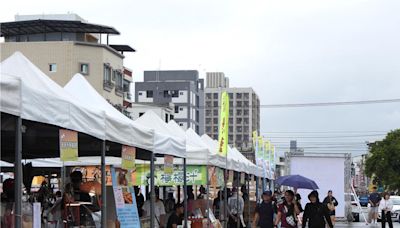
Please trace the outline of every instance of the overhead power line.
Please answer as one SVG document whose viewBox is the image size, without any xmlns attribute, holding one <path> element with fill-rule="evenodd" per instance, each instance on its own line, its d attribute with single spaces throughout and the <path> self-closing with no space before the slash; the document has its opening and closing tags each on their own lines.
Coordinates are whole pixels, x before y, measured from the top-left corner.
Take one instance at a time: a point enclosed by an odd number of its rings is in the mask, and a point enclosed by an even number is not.
<svg viewBox="0 0 400 228">
<path fill-rule="evenodd" d="M 322 102 L 312 103 L 297 103 L 275 104 L 262 104 L 258 107 L 263 108 L 293 108 L 314 107 L 335 106 L 340 106 L 361 105 L 379 104 L 390 103 L 400 103 L 400 98 L 394 98 L 396 99 L 391 99 L 369 100 L 347 101 Z M 247 105 L 241 103 L 241 105 L 237 105 L 237 104 L 230 105 L 231 108 L 247 108 L 251 106 Z M 221 106 L 207 105 L 205 106 L 199 106 L 199 108 L 204 109 L 206 108 L 209 109 L 220 107 Z M 257 107 L 254 104 L 253 107 Z"/>
<path fill-rule="evenodd" d="M 311 103 L 307 103 L 287 104 L 276 104 L 264 105 L 260 105 L 260 107 L 265 108 L 282 108 L 303 107 L 308 107 L 329 106 L 334 106 L 355 105 L 359 105 L 374 104 L 391 103 L 395 103 L 400 102 L 400 98 L 396 98 L 398 99 L 391 99 L 373 100 L 369 100 L 349 101 L 327 102 Z"/>
<path fill-rule="evenodd" d="M 311 136 L 307 135 L 307 136 L 300 135 L 294 136 L 268 136 L 262 135 L 267 139 L 279 138 L 277 139 L 285 138 L 295 139 L 310 138 L 353 138 L 364 137 L 383 136 L 387 134 L 364 134 L 362 135 L 330 135 L 332 136 L 326 135 L 322 135 Z"/>
</svg>

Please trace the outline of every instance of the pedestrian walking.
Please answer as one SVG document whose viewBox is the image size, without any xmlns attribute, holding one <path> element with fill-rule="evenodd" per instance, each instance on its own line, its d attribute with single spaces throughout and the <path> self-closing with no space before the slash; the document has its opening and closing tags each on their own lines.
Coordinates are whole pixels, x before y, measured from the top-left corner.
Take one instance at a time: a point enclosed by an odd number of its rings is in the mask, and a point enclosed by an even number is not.
<svg viewBox="0 0 400 228">
<path fill-rule="evenodd" d="M 296 228 L 297 226 L 297 216 L 300 212 L 297 205 L 294 200 L 294 196 L 295 196 L 294 192 L 290 190 L 285 191 L 285 195 L 283 203 L 278 206 L 278 210 L 276 218 L 275 225 L 276 227 L 280 222 L 282 228 Z"/>
<path fill-rule="evenodd" d="M 374 186 L 372 192 L 369 197 L 370 208 L 371 222 L 371 223 L 376 224 L 377 224 L 378 212 L 379 208 L 379 203 L 381 199 L 381 196 L 377 192 L 377 188 L 378 187 Z"/>
<path fill-rule="evenodd" d="M 314 190 L 308 196 L 310 202 L 306 204 L 303 216 L 302 227 L 305 228 L 308 222 L 308 227 L 311 228 L 323 228 L 326 226 L 326 222 L 327 222 L 330 228 L 334 228 L 331 220 L 330 219 L 330 215 L 328 207 L 324 204 L 319 201 L 319 199 L 318 192 Z"/>
<path fill-rule="evenodd" d="M 241 216 L 243 216 L 244 204 L 243 198 L 239 195 L 238 190 L 237 188 L 233 188 L 232 191 L 232 196 L 228 198 L 228 210 L 229 214 L 228 227 L 231 228 L 236 228 L 238 223 L 239 223 L 239 227 L 243 227 L 242 223 L 241 222 Z"/>
<path fill-rule="evenodd" d="M 276 204 L 275 203 L 272 199 L 272 192 L 268 190 L 263 193 L 262 196 L 263 201 L 259 204 L 257 206 L 255 212 L 255 214 L 252 227 L 267 228 L 273 228 L 274 226 L 274 215 L 277 210 Z"/>
<path fill-rule="evenodd" d="M 379 206 L 379 210 L 381 213 L 381 218 L 382 228 L 385 228 L 386 224 L 386 221 L 389 225 L 389 228 L 393 228 L 393 226 L 391 218 L 391 212 L 393 208 L 393 204 L 391 200 L 390 199 L 390 194 L 386 192 L 383 194 L 383 198 L 380 202 Z"/>
<path fill-rule="evenodd" d="M 335 209 L 338 205 L 338 201 L 336 199 L 333 195 L 332 190 L 330 190 L 329 189 L 328 194 L 323 201 L 323 204 L 326 205 L 329 210 L 330 218 L 333 225 L 335 225 L 336 221 L 335 213 Z"/>
</svg>

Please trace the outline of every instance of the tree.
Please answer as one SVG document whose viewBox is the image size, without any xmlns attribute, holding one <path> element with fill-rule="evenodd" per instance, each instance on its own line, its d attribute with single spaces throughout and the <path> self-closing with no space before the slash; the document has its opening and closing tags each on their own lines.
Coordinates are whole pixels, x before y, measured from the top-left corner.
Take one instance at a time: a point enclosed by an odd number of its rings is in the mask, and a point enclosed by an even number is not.
<svg viewBox="0 0 400 228">
<path fill-rule="evenodd" d="M 400 190 L 400 129 L 398 129 L 388 133 L 386 137 L 381 141 L 377 141 L 369 145 L 369 154 L 366 160 L 366 174 L 371 177 L 375 175 L 385 187 L 389 190 Z"/>
</svg>

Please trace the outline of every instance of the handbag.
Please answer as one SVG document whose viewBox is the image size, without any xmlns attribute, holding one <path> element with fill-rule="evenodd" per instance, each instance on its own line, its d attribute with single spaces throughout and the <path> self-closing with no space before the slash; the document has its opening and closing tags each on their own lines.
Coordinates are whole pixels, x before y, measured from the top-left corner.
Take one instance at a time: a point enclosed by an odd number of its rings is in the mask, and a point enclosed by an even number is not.
<svg viewBox="0 0 400 228">
<path fill-rule="evenodd" d="M 334 211 L 335 209 L 335 207 L 333 203 L 328 203 L 327 206 L 330 211 Z"/>
<path fill-rule="evenodd" d="M 286 214 L 288 213 L 288 210 L 286 206 L 284 206 L 286 218 L 286 223 L 291 226 L 296 226 L 296 220 L 294 216 L 295 215 L 290 215 Z"/>
</svg>

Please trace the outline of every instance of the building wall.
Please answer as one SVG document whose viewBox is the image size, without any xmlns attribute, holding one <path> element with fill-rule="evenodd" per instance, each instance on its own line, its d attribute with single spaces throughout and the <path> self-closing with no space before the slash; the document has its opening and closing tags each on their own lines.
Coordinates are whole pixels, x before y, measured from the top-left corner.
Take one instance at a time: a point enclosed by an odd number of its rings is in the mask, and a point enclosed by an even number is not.
<svg viewBox="0 0 400 228">
<path fill-rule="evenodd" d="M 62 87 L 77 73 L 80 73 L 80 63 L 89 63 L 89 74 L 85 76 L 91 85 L 104 97 L 114 104 L 123 104 L 123 96 L 117 96 L 115 93 L 115 88 L 109 92 L 103 89 L 103 67 L 104 63 L 109 63 L 113 69 L 118 69 L 123 70 L 123 56 L 117 52 L 112 50 L 104 45 L 96 44 L 91 44 L 69 41 L 53 41 L 49 42 L 6 42 L 0 44 L 1 54 L 1 61 L 12 55 L 16 51 L 20 51 L 42 71 Z M 57 63 L 57 72 L 49 72 L 49 63 Z"/>
<path fill-rule="evenodd" d="M 245 152 L 252 152 L 252 132 L 255 131 L 259 132 L 260 126 L 259 111 L 260 113 L 259 104 L 259 98 L 252 88 L 206 88 L 204 92 L 205 94 L 205 133 L 216 140 L 218 137 L 219 117 L 220 111 L 219 107 L 221 103 L 220 98 L 223 91 L 228 92 L 230 99 L 229 137 L 229 144 L 239 148 L 240 151 Z"/>
<path fill-rule="evenodd" d="M 174 116 L 173 109 L 168 107 L 154 106 L 150 105 L 138 104 L 132 104 L 132 108 L 131 115 L 133 120 L 134 120 L 138 119 L 141 115 L 142 114 L 149 110 L 153 111 L 157 115 L 164 121 L 167 123 L 169 120 L 174 119 Z"/>
<path fill-rule="evenodd" d="M 198 79 L 198 71 L 144 71 L 144 82 L 135 82 L 135 102 L 143 102 L 152 103 L 160 105 L 172 102 L 175 106 L 174 113 L 174 120 L 185 129 L 190 127 L 200 134 L 203 134 L 203 127 L 200 126 L 200 119 L 205 118 L 203 117 L 204 109 L 200 109 L 200 100 L 203 99 L 199 96 L 203 96 L 204 83 L 202 79 Z M 153 98 L 145 98 L 145 91 L 153 91 Z M 142 95 L 138 94 L 142 91 Z"/>
</svg>

